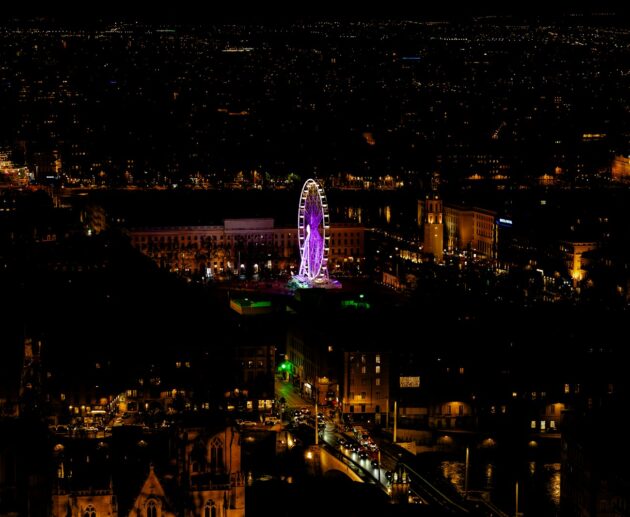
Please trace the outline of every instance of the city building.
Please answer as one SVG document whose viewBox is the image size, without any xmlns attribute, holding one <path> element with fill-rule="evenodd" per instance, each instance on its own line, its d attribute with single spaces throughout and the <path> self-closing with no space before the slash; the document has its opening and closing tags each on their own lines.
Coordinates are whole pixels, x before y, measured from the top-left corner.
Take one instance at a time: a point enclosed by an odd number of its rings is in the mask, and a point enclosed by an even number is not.
<svg viewBox="0 0 630 517">
<path fill-rule="evenodd" d="M 568 272 L 576 285 L 586 277 L 586 268 L 589 262 L 587 258 L 582 256 L 583 254 L 597 248 L 597 242 L 586 242 L 564 241 L 561 244 L 561 250 L 563 253 Z"/>
<path fill-rule="evenodd" d="M 114 452 L 110 452 L 111 442 L 92 440 L 73 440 L 55 445 L 56 480 L 52 495 L 51 517 L 96 517 L 100 516 L 121 517 L 173 517 L 177 515 L 188 517 L 243 517 L 245 513 L 245 491 L 244 478 L 241 468 L 241 445 L 239 432 L 231 426 L 204 426 L 182 426 L 167 447 L 177 452 L 173 456 L 175 472 L 170 465 L 161 465 L 160 470 L 151 463 L 146 465 L 145 478 L 136 479 L 134 473 L 138 468 L 123 470 L 116 463 L 120 460 Z M 137 444 L 120 442 L 140 439 L 141 448 L 148 448 L 152 438 L 128 433 L 117 441 L 120 448 L 135 446 L 135 461 L 144 463 L 137 451 Z"/>
<path fill-rule="evenodd" d="M 342 412 L 345 418 L 351 417 L 353 421 L 373 420 L 377 424 L 385 423 L 390 394 L 389 389 L 389 353 L 382 351 L 345 351 L 344 357 L 343 406 Z"/>
<path fill-rule="evenodd" d="M 253 218 L 249 219 L 226 219 L 223 225 L 211 226 L 189 226 L 131 229 L 129 233 L 132 245 L 151 258 L 161 267 L 174 271 L 196 274 L 220 279 L 230 275 L 255 275 L 265 271 L 277 273 L 295 271 L 299 265 L 299 248 L 296 228 L 276 227 L 272 218 Z M 331 228 L 330 249 L 328 263 L 331 273 L 346 271 L 354 266 L 360 268 L 364 259 L 364 227 L 347 224 L 332 224 Z"/>
<path fill-rule="evenodd" d="M 496 219 L 497 213 L 477 207 L 470 208 L 447 204 L 444 208 L 444 214 L 446 222 L 446 249 L 450 252 L 465 252 L 490 259 L 496 259 L 497 242 L 498 238 Z"/>
<path fill-rule="evenodd" d="M 578 412 L 570 412 L 566 416 L 562 431 L 562 460 L 560 502 L 561 515 L 578 515 L 584 517 L 625 517 L 630 515 L 630 478 L 626 469 L 627 459 L 630 453 L 625 435 L 625 431 L 622 426 L 603 426 L 602 422 L 610 422 L 620 405 L 610 404 L 585 415 Z M 622 403 L 627 401 L 620 400 L 615 402 Z"/>
<path fill-rule="evenodd" d="M 443 203 L 436 192 L 433 192 L 427 199 L 418 203 L 423 203 L 422 207 L 419 206 L 419 214 L 421 217 L 424 235 L 423 246 L 423 253 L 433 255 L 436 262 L 443 262 L 444 242 L 443 207 Z"/>
<path fill-rule="evenodd" d="M 630 156 L 618 155 L 614 156 L 611 169 L 612 173 L 612 179 L 618 181 L 626 181 L 630 180 Z"/>
<path fill-rule="evenodd" d="M 32 177 L 27 167 L 21 167 L 14 164 L 9 158 L 8 152 L 0 152 L 0 188 L 5 186 L 18 187 L 24 187 L 28 185 Z"/>
<path fill-rule="evenodd" d="M 287 360 L 292 364 L 291 381 L 299 387 L 303 396 L 315 400 L 322 405 L 330 404 L 335 406 L 339 400 L 340 372 L 337 347 L 333 343 L 331 336 L 324 332 L 313 329 L 305 328 L 305 319 L 292 327 L 287 334 L 286 353 Z"/>
</svg>

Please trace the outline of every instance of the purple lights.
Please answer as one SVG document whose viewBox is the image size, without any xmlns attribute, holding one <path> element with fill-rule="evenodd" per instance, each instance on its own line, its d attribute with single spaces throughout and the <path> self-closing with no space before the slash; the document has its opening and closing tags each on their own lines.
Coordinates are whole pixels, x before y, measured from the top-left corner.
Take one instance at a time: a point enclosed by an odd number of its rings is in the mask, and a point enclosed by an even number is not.
<svg viewBox="0 0 630 517">
<path fill-rule="evenodd" d="M 327 263 L 328 253 L 327 231 L 329 231 L 329 225 L 328 206 L 323 188 L 314 179 L 308 179 L 305 183 L 301 192 L 298 215 L 298 233 L 301 261 L 298 277 L 301 281 L 309 283 L 316 281 L 326 281 L 328 277 Z"/>
</svg>

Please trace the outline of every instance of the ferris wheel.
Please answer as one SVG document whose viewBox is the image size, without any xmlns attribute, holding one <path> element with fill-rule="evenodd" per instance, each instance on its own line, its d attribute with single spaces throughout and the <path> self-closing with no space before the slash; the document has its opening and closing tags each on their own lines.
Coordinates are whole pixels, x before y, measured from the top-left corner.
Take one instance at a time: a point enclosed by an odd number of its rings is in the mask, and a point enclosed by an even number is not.
<svg viewBox="0 0 630 517">
<path fill-rule="evenodd" d="M 318 281 L 325 281 L 329 278 L 327 265 L 329 252 L 330 226 L 328 206 L 325 192 L 318 182 L 309 178 L 304 184 L 300 197 L 298 213 L 298 236 L 301 261 L 299 271 L 299 277 L 309 282 Z"/>
</svg>

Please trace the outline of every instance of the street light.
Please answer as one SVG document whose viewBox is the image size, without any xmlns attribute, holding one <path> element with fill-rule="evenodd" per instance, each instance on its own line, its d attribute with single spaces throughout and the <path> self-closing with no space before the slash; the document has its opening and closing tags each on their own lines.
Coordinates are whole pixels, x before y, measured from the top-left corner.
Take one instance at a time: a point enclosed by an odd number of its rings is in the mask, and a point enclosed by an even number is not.
<svg viewBox="0 0 630 517">
<path fill-rule="evenodd" d="M 394 420 L 393 439 L 393 443 L 396 443 L 397 439 L 397 401 L 394 401 Z"/>
<path fill-rule="evenodd" d="M 317 397 L 315 400 L 315 420 L 314 418 L 315 424 L 315 445 L 318 446 L 319 440 L 319 432 L 318 411 L 318 406 Z M 317 396 L 317 391 L 316 393 L 316 398 Z"/>
<path fill-rule="evenodd" d="M 465 465 L 465 469 L 464 490 L 464 498 L 467 499 L 468 497 L 468 486 L 469 464 L 469 447 L 466 447 Z"/>
</svg>

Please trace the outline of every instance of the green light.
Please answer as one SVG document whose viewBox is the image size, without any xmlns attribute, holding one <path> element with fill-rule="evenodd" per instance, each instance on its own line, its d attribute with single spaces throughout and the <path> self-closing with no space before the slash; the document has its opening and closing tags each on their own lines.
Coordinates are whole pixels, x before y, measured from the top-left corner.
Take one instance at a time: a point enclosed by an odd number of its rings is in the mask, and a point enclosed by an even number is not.
<svg viewBox="0 0 630 517">
<path fill-rule="evenodd" d="M 292 366 L 293 366 L 291 362 L 287 360 L 287 361 L 282 362 L 278 367 L 278 371 L 292 371 Z"/>
</svg>

